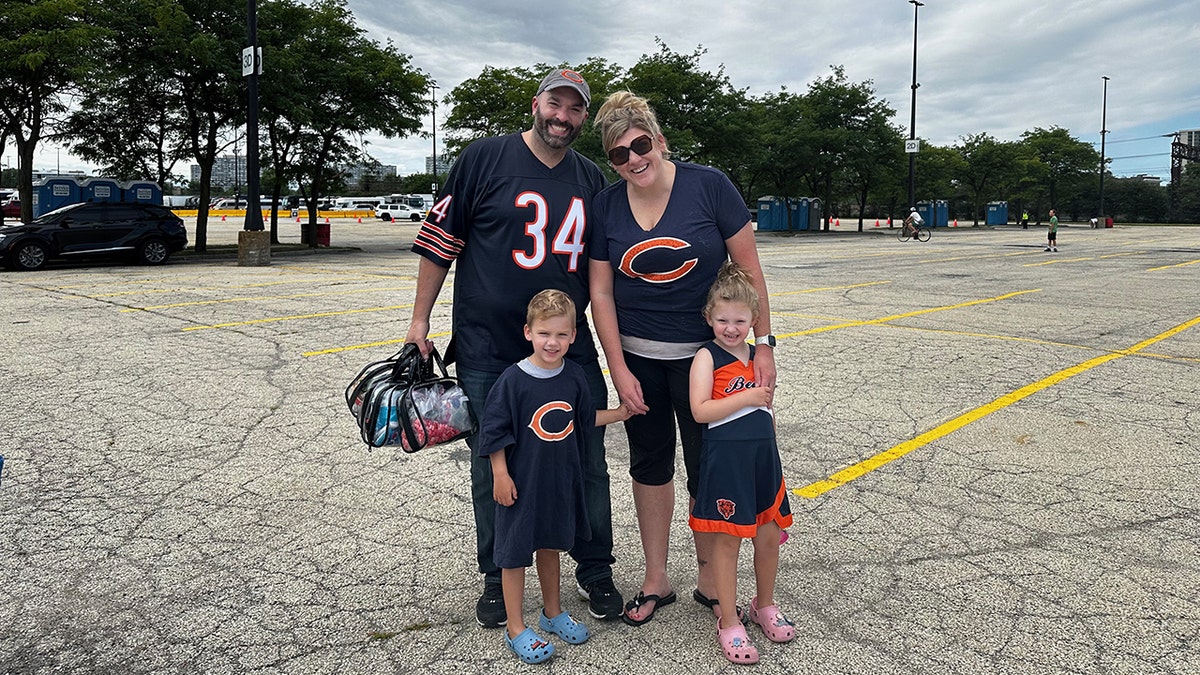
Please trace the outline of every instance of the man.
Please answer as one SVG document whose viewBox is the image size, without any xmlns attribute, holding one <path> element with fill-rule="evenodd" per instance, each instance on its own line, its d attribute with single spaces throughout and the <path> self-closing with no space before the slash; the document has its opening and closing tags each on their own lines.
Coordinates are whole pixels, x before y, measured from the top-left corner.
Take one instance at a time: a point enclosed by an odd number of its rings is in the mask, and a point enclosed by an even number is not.
<svg viewBox="0 0 1200 675">
<path fill-rule="evenodd" d="M 1027 210 L 1023 210 L 1021 218 L 1022 229 L 1028 229 L 1029 218 L 1029 214 Z"/>
<path fill-rule="evenodd" d="M 923 219 L 915 207 L 910 207 L 910 213 L 905 219 L 903 224 L 906 236 L 912 237 L 914 241 L 916 240 L 917 228 L 924 223 Z"/>
<path fill-rule="evenodd" d="M 588 117 L 590 89 L 580 74 L 556 68 L 543 79 L 532 102 L 533 126 L 524 132 L 476 141 L 467 147 L 452 168 L 444 189 L 419 232 L 411 250 L 421 255 L 413 312 L 406 338 L 427 355 L 434 345 L 428 338 L 431 311 L 452 264 L 457 263 L 452 309 L 453 334 L 444 356 L 457 364 L 457 374 L 480 420 L 488 392 L 507 367 L 528 356 L 523 330 L 529 299 L 546 288 L 566 291 L 577 307 L 577 338 L 567 355 L 585 370 L 593 400 L 602 406 L 609 396 L 584 310 L 588 303 L 588 261 L 584 249 L 590 200 L 607 182 L 596 165 L 570 148 Z M 577 563 L 577 588 L 595 618 L 610 620 L 620 617 L 624 601 L 612 582 L 612 533 L 608 467 L 604 456 L 603 427 L 590 428 L 582 461 L 591 540 L 577 540 L 570 553 Z M 484 591 L 476 606 L 477 621 L 487 629 L 506 625 L 500 570 L 493 561 L 495 506 L 489 458 L 477 456 L 477 436 L 468 437 L 479 569 L 484 575 Z"/>
<path fill-rule="evenodd" d="M 1057 252 L 1056 241 L 1056 235 L 1058 227 L 1058 221 L 1055 210 L 1051 209 L 1049 212 L 1050 217 L 1048 227 L 1048 242 L 1044 252 Z"/>
</svg>

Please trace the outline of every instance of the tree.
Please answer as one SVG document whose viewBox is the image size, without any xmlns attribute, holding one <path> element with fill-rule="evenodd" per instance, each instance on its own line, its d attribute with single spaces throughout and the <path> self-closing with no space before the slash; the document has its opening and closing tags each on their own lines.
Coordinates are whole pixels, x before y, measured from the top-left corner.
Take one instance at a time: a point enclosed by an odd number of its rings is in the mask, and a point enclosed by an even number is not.
<svg viewBox="0 0 1200 675">
<path fill-rule="evenodd" d="M 98 56 L 105 65 L 86 83 L 64 130 L 73 154 L 85 160 L 100 165 L 102 173 L 120 179 L 152 180 L 165 187 L 172 179 L 175 165 L 183 159 L 180 144 L 184 128 L 184 116 L 170 102 L 175 99 L 168 65 L 157 55 L 153 40 L 154 18 L 165 6 L 156 0 L 119 0 L 103 4 L 93 18 L 108 30 L 106 39 L 97 43 Z"/>
<path fill-rule="evenodd" d="M 307 5 L 281 0 L 282 8 L 294 15 L 299 25 L 280 24 L 291 34 L 281 34 L 280 59 L 288 71 L 269 92 L 280 93 L 276 103 L 267 106 L 268 154 L 277 178 L 275 193 L 279 194 L 283 180 L 296 180 L 307 202 L 309 219 L 304 239 L 314 246 L 317 221 L 316 204 L 329 187 L 341 179 L 337 167 L 370 160 L 363 136 L 371 131 L 389 138 L 417 133 L 432 104 L 427 97 L 432 82 L 427 75 L 410 65 L 410 57 L 397 51 L 392 43 L 379 44 L 366 38 L 342 0 L 318 0 Z"/>
<path fill-rule="evenodd" d="M 1017 169 L 1018 150 L 1016 144 L 1000 142 L 984 131 L 978 134 L 965 136 L 960 139 L 960 143 L 953 148 L 959 155 L 961 159 L 957 172 L 959 182 L 971 196 L 973 224 L 977 226 L 988 199 L 1001 197 L 998 186 L 1010 183 Z"/>
<path fill-rule="evenodd" d="M 1038 167 L 1027 167 L 1032 175 L 1041 179 L 1043 189 L 1037 191 L 1040 212 L 1041 198 L 1046 195 L 1049 199 L 1049 208 L 1057 208 L 1060 186 L 1064 186 L 1072 180 L 1091 173 L 1099 164 L 1099 155 L 1092 146 L 1072 137 L 1067 130 L 1059 127 L 1048 129 L 1037 128 L 1022 135 L 1021 142 L 1027 146 L 1036 160 Z"/>
<path fill-rule="evenodd" d="M 97 65 L 93 45 L 103 39 L 105 30 L 90 25 L 89 18 L 94 9 L 93 0 L 40 0 L 36 2 L 5 2 L 0 10 L 0 117 L 0 136 L 13 138 L 17 147 L 19 180 L 18 185 L 23 221 L 31 221 L 33 159 L 38 145 L 44 139 L 53 137 L 67 109 L 69 99 L 79 91 L 80 83 L 88 80 Z"/>
</svg>

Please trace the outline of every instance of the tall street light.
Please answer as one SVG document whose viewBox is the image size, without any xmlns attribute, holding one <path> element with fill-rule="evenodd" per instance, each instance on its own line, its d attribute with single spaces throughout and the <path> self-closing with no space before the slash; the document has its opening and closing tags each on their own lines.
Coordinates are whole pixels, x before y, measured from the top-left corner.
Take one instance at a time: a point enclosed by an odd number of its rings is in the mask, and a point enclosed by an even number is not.
<svg viewBox="0 0 1200 675">
<path fill-rule="evenodd" d="M 436 85 L 431 85 L 432 119 L 432 136 L 433 140 L 432 155 L 432 181 L 431 186 L 434 199 L 437 199 L 438 185 L 437 161 L 436 124 L 436 92 L 438 88 Z"/>
<path fill-rule="evenodd" d="M 1106 125 L 1106 113 L 1107 83 L 1110 78 L 1107 76 L 1102 76 L 1103 84 L 1102 113 L 1101 145 L 1100 156 L 1099 179 L 1099 209 L 1098 218 L 1101 224 L 1105 223 L 1104 196 L 1105 152 L 1105 140 L 1107 132 Z"/>
<path fill-rule="evenodd" d="M 247 40 L 249 44 L 250 68 L 246 74 L 248 95 L 247 106 L 247 146 L 246 151 L 247 173 L 247 205 L 244 228 L 247 231 L 263 231 L 264 227 L 260 199 L 259 150 L 259 134 L 258 123 L 259 101 L 258 78 L 261 66 L 258 55 L 256 0 L 247 0 Z"/>
<path fill-rule="evenodd" d="M 911 99 L 910 142 L 906 147 L 909 157 L 908 202 L 910 207 L 915 206 L 915 157 L 917 149 L 915 129 L 916 111 L 916 97 L 918 85 L 917 80 L 917 41 L 918 9 L 925 4 L 915 0 L 907 0 L 914 5 L 913 65 L 912 70 Z"/>
</svg>

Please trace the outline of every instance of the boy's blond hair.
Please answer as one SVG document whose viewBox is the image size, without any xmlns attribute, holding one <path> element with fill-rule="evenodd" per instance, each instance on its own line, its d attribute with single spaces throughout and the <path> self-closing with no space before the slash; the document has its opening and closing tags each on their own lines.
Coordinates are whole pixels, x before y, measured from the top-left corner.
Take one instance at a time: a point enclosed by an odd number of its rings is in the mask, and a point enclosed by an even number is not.
<svg viewBox="0 0 1200 675">
<path fill-rule="evenodd" d="M 706 319 L 711 319 L 711 315 L 716 303 L 721 301 L 741 303 L 747 305 L 751 310 L 753 321 L 757 321 L 760 312 L 758 294 L 754 287 L 752 278 L 748 272 L 732 260 L 727 260 L 720 269 L 714 282 L 710 288 L 706 304 L 703 313 Z"/>
<path fill-rule="evenodd" d="M 573 327 L 576 322 L 576 311 L 575 306 L 569 295 L 563 291 L 556 289 L 546 289 L 535 295 L 528 304 L 526 325 L 531 326 L 537 321 L 562 316 L 566 316 Z"/>
</svg>

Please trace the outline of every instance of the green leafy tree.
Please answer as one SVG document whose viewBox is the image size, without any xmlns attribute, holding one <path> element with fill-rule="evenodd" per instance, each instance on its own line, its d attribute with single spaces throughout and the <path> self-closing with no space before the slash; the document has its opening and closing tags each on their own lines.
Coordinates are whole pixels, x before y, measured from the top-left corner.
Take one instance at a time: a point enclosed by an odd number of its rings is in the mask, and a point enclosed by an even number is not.
<svg viewBox="0 0 1200 675">
<path fill-rule="evenodd" d="M 267 91 L 280 96 L 266 108 L 269 144 L 267 152 L 279 181 L 293 179 L 308 203 L 308 227 L 304 238 L 314 246 L 317 221 L 316 203 L 343 179 L 336 167 L 371 161 L 363 137 L 374 132 L 388 139 L 417 133 L 432 104 L 428 97 L 432 81 L 412 64 L 409 56 L 399 52 L 392 43 L 380 44 L 367 38 L 342 0 L 319 0 L 306 5 L 292 2 L 289 8 L 298 24 L 281 23 L 291 35 L 282 34 L 279 58 L 289 72 L 279 80 L 282 84 Z M 280 193 L 282 183 L 276 182 L 275 193 Z"/>
<path fill-rule="evenodd" d="M 1037 165 L 1027 167 L 1033 180 L 1040 180 L 1042 188 L 1036 191 L 1039 213 L 1044 199 L 1048 199 L 1049 208 L 1057 208 L 1059 189 L 1075 180 L 1092 172 L 1099 164 L 1099 153 L 1090 145 L 1072 137 L 1066 129 L 1055 127 L 1049 129 L 1037 128 L 1022 135 L 1021 142 L 1027 146 Z"/>
<path fill-rule="evenodd" d="M 69 100 L 80 92 L 82 83 L 92 77 L 97 63 L 94 45 L 104 39 L 106 31 L 91 24 L 94 0 L 39 0 L 35 2 L 7 1 L 0 5 L 0 104 L 0 136 L 14 139 L 18 157 L 18 186 L 23 220 L 28 222 L 32 215 L 32 179 L 33 161 L 38 145 L 45 139 L 54 137 L 68 109 Z"/>
<path fill-rule="evenodd" d="M 985 132 L 962 137 L 954 149 L 962 159 L 956 170 L 958 182 L 968 194 L 971 202 L 971 215 L 974 225 L 978 225 L 987 201 L 1001 198 L 1000 186 L 1010 184 L 1018 169 L 1019 150 L 1016 144 L 1002 142 Z"/>
</svg>

